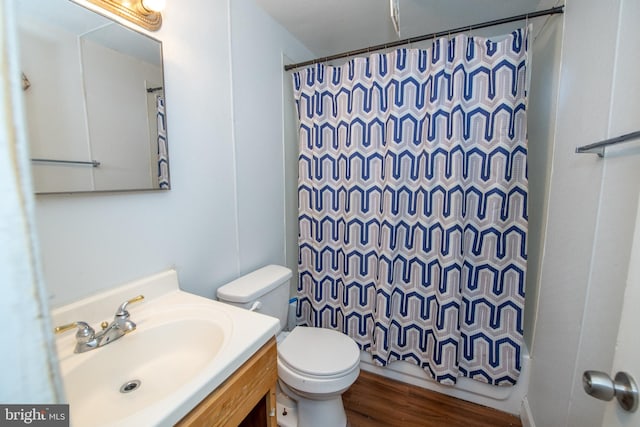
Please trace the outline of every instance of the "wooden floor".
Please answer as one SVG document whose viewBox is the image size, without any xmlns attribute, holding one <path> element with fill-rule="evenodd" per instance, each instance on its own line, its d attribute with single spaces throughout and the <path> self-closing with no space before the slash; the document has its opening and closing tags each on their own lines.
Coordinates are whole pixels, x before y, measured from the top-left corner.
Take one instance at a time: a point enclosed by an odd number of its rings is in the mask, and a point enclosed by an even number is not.
<svg viewBox="0 0 640 427">
<path fill-rule="evenodd" d="M 421 388 L 385 378 L 362 370 L 359 378 L 343 396 L 343 400 L 350 427 L 502 427 L 522 426 L 518 417 Z"/>
</svg>

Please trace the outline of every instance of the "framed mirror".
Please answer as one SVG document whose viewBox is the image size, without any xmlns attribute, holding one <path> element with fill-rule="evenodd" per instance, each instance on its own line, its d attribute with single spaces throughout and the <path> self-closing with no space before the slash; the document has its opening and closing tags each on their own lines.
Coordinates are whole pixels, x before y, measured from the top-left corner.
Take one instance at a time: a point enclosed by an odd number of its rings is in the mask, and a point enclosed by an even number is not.
<svg viewBox="0 0 640 427">
<path fill-rule="evenodd" d="M 20 0 L 17 4 L 19 42 L 28 136 L 32 160 L 33 182 L 37 194 L 106 191 L 160 190 L 170 188 L 162 52 L 161 42 L 111 20 L 69 0 Z"/>
</svg>

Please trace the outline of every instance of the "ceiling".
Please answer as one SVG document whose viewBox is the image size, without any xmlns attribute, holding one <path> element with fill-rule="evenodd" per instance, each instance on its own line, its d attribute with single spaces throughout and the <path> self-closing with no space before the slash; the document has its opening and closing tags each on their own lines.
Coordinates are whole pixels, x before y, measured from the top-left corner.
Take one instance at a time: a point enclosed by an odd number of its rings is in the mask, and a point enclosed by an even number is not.
<svg viewBox="0 0 640 427">
<path fill-rule="evenodd" d="M 257 4 L 261 7 L 318 57 L 322 57 L 397 40 L 466 26 L 483 22 L 550 8 L 561 2 L 557 0 L 398 0 L 399 10 L 400 38 L 396 33 L 390 17 L 390 5 L 388 0 L 256 0 Z M 511 27 L 493 30 L 493 34 L 501 34 L 523 24 L 511 24 Z M 534 35 L 537 27 L 541 26 L 545 18 L 535 19 Z M 482 34 L 492 34 L 490 29 Z"/>
</svg>

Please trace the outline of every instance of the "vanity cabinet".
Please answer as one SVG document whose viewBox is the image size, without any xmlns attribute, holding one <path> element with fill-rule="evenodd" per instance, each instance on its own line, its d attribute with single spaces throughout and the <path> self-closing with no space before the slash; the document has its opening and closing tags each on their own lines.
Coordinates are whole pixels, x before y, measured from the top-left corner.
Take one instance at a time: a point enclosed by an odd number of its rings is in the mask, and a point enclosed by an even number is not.
<svg viewBox="0 0 640 427">
<path fill-rule="evenodd" d="M 181 427 L 220 426 L 231 427 L 235 426 L 250 427 L 277 427 L 276 414 L 277 351 L 275 337 L 271 339 L 223 383 L 204 399 L 176 425 Z"/>
</svg>

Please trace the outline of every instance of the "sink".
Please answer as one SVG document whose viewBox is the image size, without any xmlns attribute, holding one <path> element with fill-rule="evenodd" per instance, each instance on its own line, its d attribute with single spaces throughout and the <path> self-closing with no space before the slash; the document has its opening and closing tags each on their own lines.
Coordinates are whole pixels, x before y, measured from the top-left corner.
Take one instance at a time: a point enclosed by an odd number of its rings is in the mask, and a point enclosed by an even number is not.
<svg viewBox="0 0 640 427">
<path fill-rule="evenodd" d="M 111 301 L 125 300 L 140 293 L 145 294 L 145 301 L 129 308 L 131 318 L 137 325 L 136 330 L 103 347 L 79 354 L 73 352 L 75 338 L 73 333 L 65 334 L 56 340 L 65 394 L 70 407 L 71 424 L 76 427 L 89 426 L 172 425 L 185 415 L 247 360 L 277 332 L 278 319 L 236 308 L 182 291 L 178 288 L 176 271 L 170 271 L 141 280 L 124 286 L 120 291 L 110 291 L 108 295 L 94 297 L 54 311 L 53 316 L 56 325 L 81 319 L 97 326 L 101 319 L 85 317 L 100 312 L 106 320 L 116 307 Z M 165 283 L 165 293 L 157 283 Z"/>
<path fill-rule="evenodd" d="M 202 319 L 182 319 L 153 326 L 145 322 L 138 322 L 138 329 L 116 341 L 99 349 L 65 374 L 65 388 L 69 402 L 73 402 L 73 419 L 90 420 L 98 408 L 101 418 L 106 422 L 118 422 L 123 418 L 162 399 L 197 376 L 207 364 L 213 360 L 224 344 L 225 334 L 229 329 L 229 318 L 220 324 Z"/>
</svg>

